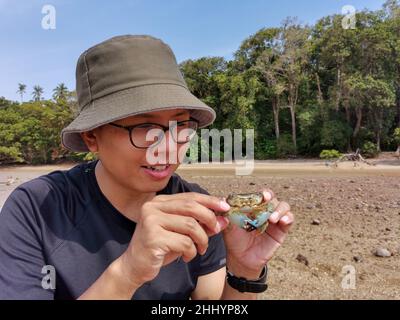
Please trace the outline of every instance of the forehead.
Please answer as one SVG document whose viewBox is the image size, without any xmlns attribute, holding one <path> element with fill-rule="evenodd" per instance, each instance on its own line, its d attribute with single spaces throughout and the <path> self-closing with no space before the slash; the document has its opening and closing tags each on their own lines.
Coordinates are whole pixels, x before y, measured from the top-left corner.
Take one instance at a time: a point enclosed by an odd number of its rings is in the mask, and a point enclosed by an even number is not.
<svg viewBox="0 0 400 320">
<path fill-rule="evenodd" d="M 190 111 L 186 109 L 172 109 L 170 110 L 164 110 L 146 113 L 140 114 L 125 118 L 120 120 L 120 122 L 128 123 L 146 121 L 151 121 L 149 122 L 155 121 L 172 119 L 177 118 L 182 118 L 187 117 L 190 115 Z"/>
</svg>

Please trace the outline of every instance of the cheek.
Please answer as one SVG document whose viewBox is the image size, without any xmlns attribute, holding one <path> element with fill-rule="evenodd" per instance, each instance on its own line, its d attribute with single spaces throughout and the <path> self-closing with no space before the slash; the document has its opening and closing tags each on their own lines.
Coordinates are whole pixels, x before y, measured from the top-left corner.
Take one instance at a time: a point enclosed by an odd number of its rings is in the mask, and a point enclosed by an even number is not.
<svg viewBox="0 0 400 320">
<path fill-rule="evenodd" d="M 119 134 L 111 135 L 105 136 L 104 134 L 98 142 L 99 150 L 99 157 L 104 164 L 114 174 L 122 177 L 127 176 L 132 176 L 145 161 L 146 151 L 141 149 L 134 148 L 131 144 L 128 135 Z"/>
<path fill-rule="evenodd" d="M 190 142 L 183 145 L 179 145 L 178 148 L 178 163 L 182 163 L 185 158 L 185 157 L 190 146 Z"/>
</svg>

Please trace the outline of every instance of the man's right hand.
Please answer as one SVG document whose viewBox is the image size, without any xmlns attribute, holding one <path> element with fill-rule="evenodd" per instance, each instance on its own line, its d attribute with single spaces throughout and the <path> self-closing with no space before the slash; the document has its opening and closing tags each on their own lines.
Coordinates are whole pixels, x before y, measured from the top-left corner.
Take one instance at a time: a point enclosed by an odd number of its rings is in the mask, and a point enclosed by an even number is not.
<svg viewBox="0 0 400 320">
<path fill-rule="evenodd" d="M 142 206 L 138 221 L 131 241 L 128 248 L 119 259 L 119 266 L 124 278 L 137 288 L 156 277 L 161 267 L 170 263 L 181 256 L 184 262 L 190 262 L 197 254 L 204 255 L 208 247 L 208 237 L 217 234 L 228 225 L 227 219 L 216 215 L 212 210 L 219 212 L 226 212 L 230 207 L 226 202 L 216 197 L 193 192 L 170 195 L 160 195 L 147 202 Z"/>
</svg>

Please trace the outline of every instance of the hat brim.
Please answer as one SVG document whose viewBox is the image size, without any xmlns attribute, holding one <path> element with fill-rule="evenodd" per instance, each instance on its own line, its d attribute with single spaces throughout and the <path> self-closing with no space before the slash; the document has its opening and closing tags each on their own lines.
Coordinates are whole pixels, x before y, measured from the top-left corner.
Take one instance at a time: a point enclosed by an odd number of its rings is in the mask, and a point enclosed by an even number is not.
<svg viewBox="0 0 400 320">
<path fill-rule="evenodd" d="M 170 109 L 187 109 L 191 111 L 191 117 L 199 121 L 200 128 L 210 125 L 214 121 L 216 116 L 215 111 L 193 95 L 188 89 L 180 85 L 168 84 L 152 84 L 126 89 L 97 99 L 88 104 L 70 124 L 61 131 L 61 139 L 63 146 L 72 151 L 81 152 L 89 152 L 88 148 L 82 139 L 80 133 L 90 130 L 111 122 L 128 117 L 144 113 Z"/>
</svg>

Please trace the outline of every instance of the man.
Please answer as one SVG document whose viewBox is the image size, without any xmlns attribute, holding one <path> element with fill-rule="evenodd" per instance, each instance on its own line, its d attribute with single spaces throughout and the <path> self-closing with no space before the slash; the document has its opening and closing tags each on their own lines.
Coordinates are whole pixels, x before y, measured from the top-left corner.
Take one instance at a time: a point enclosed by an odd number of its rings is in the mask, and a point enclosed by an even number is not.
<svg viewBox="0 0 400 320">
<path fill-rule="evenodd" d="M 189 92 L 180 72 L 171 49 L 161 41 L 149 36 L 128 36 L 113 37 L 85 51 L 78 60 L 76 75 L 80 113 L 72 123 L 62 131 L 62 144 L 71 150 L 83 152 L 90 150 L 98 155 L 97 161 L 79 165 L 67 171 L 56 171 L 23 184 L 12 193 L 5 203 L 0 216 L 0 298 L 13 299 L 189 299 L 255 299 L 257 293 L 266 290 L 266 264 L 283 241 L 294 220 L 286 202 L 279 203 L 265 233 L 257 237 L 254 232 L 247 232 L 234 226 L 227 229 L 229 221 L 214 213 L 229 211 L 229 206 L 225 201 L 209 195 L 197 185 L 188 183 L 173 173 L 179 166 L 179 155 L 184 154 L 196 129 L 211 124 L 215 118 L 215 112 Z M 265 201 L 272 201 L 273 192 L 265 190 Z"/>
</svg>

